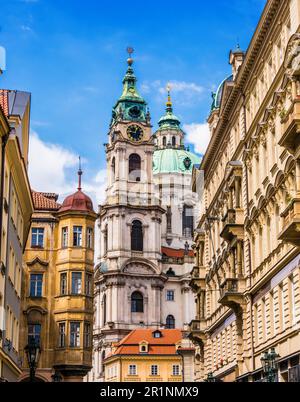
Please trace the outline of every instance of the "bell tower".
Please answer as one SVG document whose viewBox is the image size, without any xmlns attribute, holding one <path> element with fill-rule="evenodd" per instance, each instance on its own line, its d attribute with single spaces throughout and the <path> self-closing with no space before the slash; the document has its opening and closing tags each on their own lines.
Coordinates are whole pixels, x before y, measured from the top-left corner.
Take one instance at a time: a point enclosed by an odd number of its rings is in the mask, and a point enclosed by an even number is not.
<svg viewBox="0 0 300 402">
<path fill-rule="evenodd" d="M 100 254 L 95 273 L 95 294 L 96 306 L 94 352 L 95 381 L 103 381 L 103 359 L 112 349 L 112 344 L 119 341 L 132 330 L 140 327 L 156 329 L 162 327 L 162 294 L 167 278 L 162 269 L 161 238 L 161 222 L 164 211 L 155 195 L 153 177 L 153 157 L 155 146 L 147 103 L 139 94 L 137 90 L 132 57 L 133 49 L 128 48 L 129 55 L 127 71 L 123 81 L 123 92 L 113 108 L 106 149 L 108 180 L 105 204 L 99 207 Z"/>
</svg>

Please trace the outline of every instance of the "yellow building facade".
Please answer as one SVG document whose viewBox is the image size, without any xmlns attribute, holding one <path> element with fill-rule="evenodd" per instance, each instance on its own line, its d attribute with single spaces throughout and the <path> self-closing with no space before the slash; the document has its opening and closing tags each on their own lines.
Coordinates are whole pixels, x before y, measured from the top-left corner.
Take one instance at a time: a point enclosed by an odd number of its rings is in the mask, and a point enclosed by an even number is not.
<svg viewBox="0 0 300 402">
<path fill-rule="evenodd" d="M 115 346 L 111 355 L 104 360 L 104 370 L 105 382 L 192 382 L 194 370 L 194 349 L 187 340 L 182 339 L 183 335 L 180 330 L 148 330 L 138 329 L 133 331 Z"/>
<path fill-rule="evenodd" d="M 192 275 L 191 285 L 196 295 L 197 315 L 190 325 L 191 337 L 197 346 L 197 381 L 204 381 L 210 373 L 217 379 L 223 381 L 265 381 L 261 358 L 263 353 L 273 348 L 279 356 L 277 360 L 276 381 L 285 382 L 300 382 L 300 270 L 299 211 L 300 180 L 299 141 L 300 55 L 300 0 L 281 1 L 268 0 L 246 55 L 239 48 L 229 54 L 233 73 L 220 86 L 215 96 L 209 120 L 211 139 L 199 171 L 194 170 L 193 187 L 202 197 L 202 210 L 195 235 L 195 247 L 196 263 Z M 204 188 L 198 185 L 202 174 L 204 178 Z"/>
<path fill-rule="evenodd" d="M 94 227 L 97 216 L 93 209 L 92 201 L 79 188 L 78 192 L 66 198 L 62 205 L 58 205 L 56 194 L 39 193 L 33 192 L 35 207 L 31 225 L 31 230 L 25 252 L 24 279 L 22 285 L 22 301 L 23 305 L 20 339 L 20 348 L 23 358 L 23 374 L 19 381 L 28 381 L 28 368 L 24 350 L 27 344 L 33 339 L 41 348 L 40 357 L 35 377 L 40 381 L 52 381 L 52 375 L 57 372 L 63 381 L 81 381 L 91 368 L 92 362 L 93 295 L 94 241 Z"/>
<path fill-rule="evenodd" d="M 27 171 L 28 163 L 29 125 L 30 107 L 31 102 L 29 93 L 18 91 L 0 90 L 1 158 L 1 186 L 0 253 L 0 374 L 1 381 L 15 382 L 21 373 L 21 365 L 19 345 L 19 336 L 21 313 L 21 289 L 23 254 L 30 226 L 30 220 L 33 209 L 33 205 Z"/>
</svg>

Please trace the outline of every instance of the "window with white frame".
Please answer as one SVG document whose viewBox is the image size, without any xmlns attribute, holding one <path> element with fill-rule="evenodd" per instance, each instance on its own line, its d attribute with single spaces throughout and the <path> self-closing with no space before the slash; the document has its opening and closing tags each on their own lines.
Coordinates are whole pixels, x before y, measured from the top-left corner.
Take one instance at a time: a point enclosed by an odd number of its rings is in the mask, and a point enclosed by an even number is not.
<svg viewBox="0 0 300 402">
<path fill-rule="evenodd" d="M 87 248 L 92 249 L 93 247 L 93 228 L 89 228 L 91 227 L 87 228 Z"/>
<path fill-rule="evenodd" d="M 180 374 L 180 366 L 178 365 L 173 365 L 172 371 L 172 375 L 175 376 L 179 376 Z"/>
<path fill-rule="evenodd" d="M 44 228 L 32 228 L 32 232 L 31 245 L 33 247 L 39 248 L 43 248 L 44 244 Z"/>
<path fill-rule="evenodd" d="M 151 376 L 158 376 L 158 365 L 151 365 Z"/>
<path fill-rule="evenodd" d="M 80 347 L 80 323 L 78 322 L 71 322 L 70 325 L 70 346 L 71 348 L 75 348 Z"/>
<path fill-rule="evenodd" d="M 73 295 L 77 295 L 82 293 L 82 273 L 80 272 L 72 272 L 72 293 Z"/>
<path fill-rule="evenodd" d="M 82 247 L 82 226 L 74 226 L 73 229 L 73 246 L 76 247 Z"/>
<path fill-rule="evenodd" d="M 88 296 L 92 296 L 92 282 L 93 284 L 92 279 L 92 274 L 88 274 L 87 272 L 85 279 L 85 294 Z"/>
<path fill-rule="evenodd" d="M 68 227 L 64 227 L 63 229 L 62 227 L 62 248 L 67 248 L 68 246 L 68 236 L 69 230 L 68 232 Z"/>
<path fill-rule="evenodd" d="M 61 322 L 60 324 L 59 322 L 59 344 L 59 348 L 65 348 L 66 344 L 65 340 L 66 332 L 66 326 L 65 322 Z"/>
<path fill-rule="evenodd" d="M 135 365 L 129 365 L 129 375 L 137 375 L 137 366 Z"/>
</svg>

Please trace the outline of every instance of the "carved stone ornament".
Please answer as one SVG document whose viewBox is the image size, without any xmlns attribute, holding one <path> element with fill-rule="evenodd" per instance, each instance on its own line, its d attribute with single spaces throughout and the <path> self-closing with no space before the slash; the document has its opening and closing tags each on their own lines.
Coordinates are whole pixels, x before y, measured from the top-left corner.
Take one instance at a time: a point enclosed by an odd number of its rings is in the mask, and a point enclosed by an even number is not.
<svg viewBox="0 0 300 402">
<path fill-rule="evenodd" d="M 284 64 L 286 69 L 288 69 L 288 75 L 291 76 L 300 76 L 300 33 L 295 33 L 297 34 L 293 35 L 287 47 L 286 59 Z"/>
<path fill-rule="evenodd" d="M 147 275 L 152 275 L 156 273 L 154 269 L 151 267 L 147 265 L 140 262 L 131 262 L 124 268 L 123 272 L 126 273 L 130 274 Z"/>
</svg>

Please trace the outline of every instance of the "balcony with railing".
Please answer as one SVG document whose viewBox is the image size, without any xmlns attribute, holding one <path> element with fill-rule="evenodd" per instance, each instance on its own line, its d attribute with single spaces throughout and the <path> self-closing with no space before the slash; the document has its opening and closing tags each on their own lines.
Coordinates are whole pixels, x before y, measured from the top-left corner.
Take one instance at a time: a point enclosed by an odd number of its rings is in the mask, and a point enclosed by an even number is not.
<svg viewBox="0 0 300 402">
<path fill-rule="evenodd" d="M 201 288 L 204 289 L 205 289 L 205 274 L 203 278 L 201 275 L 201 273 L 205 272 L 205 268 L 203 267 L 199 267 L 195 266 L 191 272 L 191 280 L 189 284 L 189 285 L 196 294 Z"/>
<path fill-rule="evenodd" d="M 221 237 L 227 241 L 231 242 L 234 238 L 237 238 L 237 240 L 243 240 L 244 238 L 244 213 L 242 209 L 229 209 L 225 215 L 223 219 L 223 229 L 220 235 Z"/>
<path fill-rule="evenodd" d="M 235 310 L 245 304 L 244 294 L 245 288 L 245 280 L 240 278 L 228 278 L 221 284 L 220 289 L 221 293 L 219 301 L 220 304 Z"/>
<path fill-rule="evenodd" d="M 300 246 L 300 198 L 294 198 L 290 203 L 287 209 L 283 212 L 282 217 L 284 218 L 283 229 L 279 236 L 279 239 L 298 247 Z"/>
<path fill-rule="evenodd" d="M 199 343 L 203 344 L 205 342 L 206 338 L 205 332 L 206 326 L 206 320 L 204 319 L 198 319 L 191 321 L 191 322 L 189 326 L 189 338 L 194 342 L 199 344 Z"/>
<path fill-rule="evenodd" d="M 289 111 L 282 111 L 282 119 L 281 121 L 282 125 L 282 136 L 278 144 L 286 149 L 290 152 L 290 153 L 296 157 L 300 157 L 300 99 L 296 98 L 293 102 L 291 107 Z"/>
</svg>

